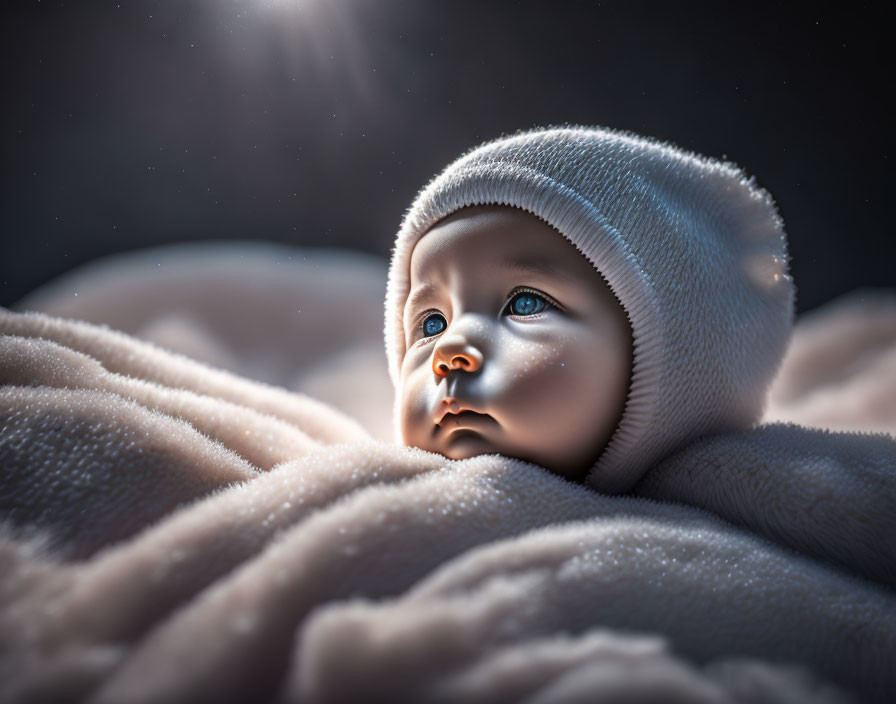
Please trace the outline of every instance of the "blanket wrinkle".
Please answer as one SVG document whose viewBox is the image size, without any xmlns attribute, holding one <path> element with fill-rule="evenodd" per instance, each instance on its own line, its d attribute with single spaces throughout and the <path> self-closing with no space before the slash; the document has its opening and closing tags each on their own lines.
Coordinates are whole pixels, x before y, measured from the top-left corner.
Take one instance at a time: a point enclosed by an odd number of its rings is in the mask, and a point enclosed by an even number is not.
<svg viewBox="0 0 896 704">
<path fill-rule="evenodd" d="M 253 239 L 249 241 L 209 241 L 171 244 L 115 254 L 82 265 L 33 291 L 14 306 L 19 311 L 40 311 L 57 318 L 72 318 L 109 327 L 166 347 L 170 344 L 180 353 L 207 352 L 211 364 L 232 363 L 229 372 L 282 386 L 289 377 L 340 350 L 368 340 L 376 340 L 382 355 L 382 373 L 386 373 L 385 355 L 382 349 L 382 303 L 385 297 L 386 261 L 381 257 L 356 251 L 301 247 Z"/>
<path fill-rule="evenodd" d="M 675 501 L 707 509 L 729 521 L 811 556 L 845 567 L 862 576 L 896 589 L 896 513 L 892 510 L 896 489 L 896 439 L 886 434 L 842 433 L 778 423 L 752 429 L 706 437 L 673 454 L 652 468 L 632 491 L 635 495 Z"/>
<path fill-rule="evenodd" d="M 892 701 L 896 675 L 888 665 L 896 650 L 896 597 L 892 590 L 892 437 L 829 432 L 778 423 L 702 440 L 672 457 L 652 495 L 609 497 L 592 492 L 527 463 L 490 454 L 459 462 L 421 451 L 373 441 L 357 424 L 326 404 L 213 369 L 111 330 L 77 322 L 0 310 L 0 369 L 0 467 L 13 488 L 0 504 L 6 524 L 0 536 L 0 701 L 356 701 L 358 692 L 399 701 L 625 701 L 626 691 L 642 700 L 769 702 Z M 240 438 L 240 425 L 263 432 L 277 424 L 287 450 Z M 28 525 L 10 526 L 7 499 L 18 501 L 22 492 L 33 503 Z M 96 526 L 89 552 L 65 553 L 88 534 Z M 866 381 L 876 363 L 859 365 L 850 379 Z M 118 520 L 132 520 L 129 536 L 115 536 Z M 184 499 L 165 510 L 156 505 L 167 495 Z M 206 483 L 197 490 L 183 473 L 198 473 Z"/>
<path fill-rule="evenodd" d="M 418 451 L 414 462 L 398 464 L 390 476 L 381 475 L 383 458 L 377 459 L 376 446 L 352 446 L 351 457 L 357 459 L 349 468 L 341 458 L 347 447 L 328 446 L 304 458 L 298 467 L 287 463 L 245 485 L 227 488 L 147 529 L 136 541 L 112 546 L 96 555 L 90 563 L 71 563 L 57 573 L 56 578 L 64 581 L 68 590 L 60 605 L 60 616 L 42 624 L 41 637 L 46 642 L 58 641 L 69 635 L 114 641 L 135 640 L 164 615 L 189 601 L 205 588 L 254 557 L 292 525 L 365 486 L 401 481 L 420 472 L 436 469 L 444 463 L 444 458 Z M 90 606 L 96 603 L 115 603 L 120 612 L 114 620 L 98 619 Z"/>
<path fill-rule="evenodd" d="M 6 335 L 43 338 L 92 357 L 110 372 L 151 381 L 172 389 L 182 389 L 232 402 L 277 417 L 294 425 L 316 440 L 326 443 L 368 439 L 369 435 L 356 421 L 328 406 L 308 397 L 212 368 L 178 354 L 163 349 L 108 328 L 71 320 L 58 319 L 35 312 L 15 313 L 0 306 L 0 330 Z"/>
<path fill-rule="evenodd" d="M 731 704 L 752 700 L 773 704 L 793 704 L 801 700 L 824 704 L 850 701 L 830 687 L 813 684 L 801 668 L 771 668 L 764 664 L 740 659 L 725 659 L 708 664 L 702 671 L 658 656 L 651 660 L 628 663 L 605 662 L 605 658 L 570 669 L 535 694 L 522 700 L 526 704 L 550 704 L 554 702 L 589 704 L 594 701 L 594 691 L 601 691 L 601 703 L 614 704 L 652 703 L 657 701 L 659 688 L 664 704 Z"/>
<path fill-rule="evenodd" d="M 375 484 L 343 498 L 324 511 L 318 511 L 223 581 L 213 593 L 203 595 L 189 603 L 176 622 L 150 635 L 118 677 L 156 680 L 154 673 L 166 673 L 158 682 L 159 690 L 119 691 L 108 699 L 145 697 L 145 701 L 164 700 L 173 695 L 169 688 L 178 678 L 168 673 L 195 637 L 209 644 L 226 642 L 225 634 L 234 626 L 233 621 L 209 618 L 209 613 L 236 612 L 238 608 L 249 613 L 247 630 L 231 650 L 222 654 L 212 646 L 191 656 L 195 663 L 190 682 L 219 698 L 248 696 L 260 686 L 260 667 L 253 666 L 254 679 L 249 687 L 231 657 L 247 663 L 267 646 L 285 653 L 294 626 L 316 603 L 360 593 L 376 596 L 402 591 L 437 564 L 478 543 L 555 521 L 592 515 L 594 508 L 590 501 L 561 500 L 568 489 L 589 498 L 589 493 L 526 463 L 510 462 L 493 455 L 485 464 L 474 459 L 459 467 L 423 474 L 394 485 Z M 288 601 L 273 608 L 269 591 L 257 589 L 260 574 L 277 574 L 277 591 L 288 593 Z M 400 448 L 382 446 L 380 457 L 384 475 L 397 471 L 403 474 Z M 466 475 L 479 468 L 475 481 Z M 355 448 L 345 447 L 348 456 Z"/>
<path fill-rule="evenodd" d="M 471 589 L 466 580 L 460 591 L 421 598 L 408 594 L 385 600 L 358 599 L 319 608 L 303 627 L 297 657 L 301 657 L 302 670 L 295 669 L 297 695 L 289 701 L 350 701 L 350 684 L 361 683 L 372 698 L 382 700 L 425 691 L 441 671 L 448 675 L 468 661 L 474 665 L 520 634 L 581 633 L 592 624 L 632 631 L 660 631 L 669 637 L 678 652 L 701 664 L 723 652 L 747 655 L 756 649 L 781 662 L 795 637 L 802 641 L 802 663 L 825 660 L 825 673 L 852 671 L 858 662 L 843 662 L 857 653 L 840 645 L 828 650 L 811 631 L 841 630 L 845 643 L 867 651 L 876 662 L 865 674 L 872 675 L 893 648 L 893 608 L 875 609 L 876 589 L 859 586 L 847 576 L 838 587 L 831 584 L 812 596 L 825 569 L 808 560 L 791 561 L 784 553 L 773 567 L 761 549 L 745 550 L 738 540 L 705 541 L 714 532 L 703 527 L 693 530 L 685 544 L 673 529 L 660 530 L 648 520 L 621 519 L 609 524 L 595 521 L 546 529 L 533 538 L 542 544 L 547 539 L 568 558 L 565 568 L 553 571 L 539 565 L 522 574 L 502 569 L 501 558 L 507 563 L 518 559 L 517 548 L 533 539 L 532 533 L 465 553 L 455 562 L 471 562 L 488 552 L 493 571 L 482 574 L 480 586 Z M 748 589 L 733 599 L 729 591 L 743 577 L 745 584 L 763 584 L 762 589 Z M 701 579 L 713 572 L 722 576 L 712 590 L 701 588 Z M 787 575 L 772 587 L 765 577 L 770 569 Z M 669 609 L 669 588 L 674 584 L 675 608 Z M 707 560 L 716 562 L 721 570 L 705 570 Z M 631 537 L 647 538 L 647 550 Z"/>
<path fill-rule="evenodd" d="M 650 658 L 651 663 L 667 654 L 663 639 L 652 637 L 614 635 L 610 629 L 597 629 L 578 639 L 566 635 L 532 639 L 523 644 L 505 646 L 486 656 L 472 666 L 447 676 L 433 688 L 432 701 L 488 701 L 489 690 L 494 691 L 494 681 L 499 678 L 503 681 L 502 691 L 515 700 L 519 700 L 553 680 L 557 676 L 598 660 L 605 666 L 620 670 Z M 698 687 L 705 685 L 698 679 Z"/>
<path fill-rule="evenodd" d="M 113 255 L 80 266 L 34 291 L 13 307 L 21 311 L 37 311 L 59 318 L 73 318 L 110 327 L 235 374 L 299 392 L 322 401 L 357 419 L 377 439 L 392 440 L 392 387 L 388 377 L 382 334 L 382 304 L 385 296 L 386 260 L 359 252 L 299 247 L 254 239 L 246 242 L 210 241 L 169 245 Z"/>
<path fill-rule="evenodd" d="M 108 543 L 123 540 L 195 499 L 231 483 L 246 480 L 258 474 L 254 467 L 222 445 L 208 442 L 189 424 L 102 391 L 5 386 L 0 387 L 0 461 L 0 508 L 8 525 L 25 527 L 36 524 L 53 533 L 55 547 L 70 559 L 84 559 Z"/>
<path fill-rule="evenodd" d="M 792 704 L 801 700 L 830 704 L 851 701 L 833 688 L 814 684 L 804 667 L 776 668 L 744 658 L 720 658 L 699 669 L 676 660 L 670 651 L 652 653 L 630 652 L 622 646 L 607 647 L 606 636 L 612 632 L 600 632 L 582 639 L 589 646 L 594 640 L 597 647 L 583 652 L 583 662 L 572 656 L 569 663 L 557 657 L 557 651 L 564 653 L 564 643 L 555 639 L 535 641 L 535 645 L 500 653 L 485 664 L 492 665 L 447 681 L 427 700 L 434 702 L 486 702 L 509 701 L 536 704 L 594 702 L 595 692 L 600 691 L 600 702 L 610 704 L 630 704 L 634 702 L 657 702 L 660 689 L 663 703 L 699 704 L 732 704 L 743 701 L 756 700 L 771 704 Z M 515 695 L 500 701 L 489 693 L 504 688 Z M 612 634 L 617 641 L 638 641 L 637 637 Z M 544 660 L 549 670 L 546 678 L 539 666 Z M 518 682 L 524 675 L 528 681 Z"/>
<path fill-rule="evenodd" d="M 162 414 L 184 420 L 204 435 L 234 451 L 254 466 L 266 472 L 276 464 L 305 454 L 317 444 L 302 430 L 271 415 L 263 414 L 241 405 L 188 391 L 168 388 L 159 384 L 108 372 L 96 360 L 55 343 L 41 339 L 6 336 L 0 351 L 0 383 L 9 384 L 104 391 L 141 404 Z"/>
</svg>

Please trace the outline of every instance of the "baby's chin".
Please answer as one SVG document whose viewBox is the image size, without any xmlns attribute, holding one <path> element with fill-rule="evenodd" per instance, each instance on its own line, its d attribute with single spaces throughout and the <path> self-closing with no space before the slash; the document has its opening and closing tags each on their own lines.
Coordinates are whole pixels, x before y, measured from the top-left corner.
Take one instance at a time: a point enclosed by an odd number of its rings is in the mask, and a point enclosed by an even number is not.
<svg viewBox="0 0 896 704">
<path fill-rule="evenodd" d="M 475 431 L 465 429 L 456 431 L 448 438 L 435 447 L 428 449 L 453 460 L 463 460 L 482 455 L 496 454 L 531 462 L 529 458 L 523 456 Z"/>
<path fill-rule="evenodd" d="M 453 432 L 449 438 L 443 440 L 437 446 L 425 448 L 430 451 L 435 452 L 453 460 L 463 460 L 486 454 L 498 454 L 540 466 L 555 474 L 573 482 L 581 483 L 584 479 L 593 462 L 587 464 L 577 463 L 573 465 L 546 462 L 543 457 L 533 457 L 521 452 L 500 446 L 483 435 L 472 430 L 464 429 Z"/>
<path fill-rule="evenodd" d="M 460 460 L 486 454 L 502 453 L 500 449 L 494 443 L 480 433 L 469 429 L 458 429 L 442 440 L 433 450 L 451 459 Z"/>
</svg>

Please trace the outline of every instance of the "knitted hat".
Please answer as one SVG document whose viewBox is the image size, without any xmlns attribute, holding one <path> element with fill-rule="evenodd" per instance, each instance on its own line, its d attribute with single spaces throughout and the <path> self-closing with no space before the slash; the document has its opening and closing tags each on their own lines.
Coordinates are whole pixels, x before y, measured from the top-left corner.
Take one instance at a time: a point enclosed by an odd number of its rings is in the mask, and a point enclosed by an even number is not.
<svg viewBox="0 0 896 704">
<path fill-rule="evenodd" d="M 767 391 L 787 347 L 793 323 L 794 285 L 787 272 L 786 236 L 772 198 L 736 166 L 686 152 L 671 145 L 629 133 L 596 127 L 539 128 L 484 143 L 458 158 L 421 190 L 404 218 L 393 249 L 386 293 L 385 337 L 390 376 L 397 389 L 405 347 L 402 314 L 409 290 L 409 260 L 415 244 L 435 223 L 465 206 L 494 204 L 517 207 L 536 215 L 564 235 L 600 272 L 628 315 L 633 335 L 633 361 L 630 388 L 619 426 L 584 481 L 593 488 L 606 493 L 628 492 L 651 465 L 700 435 L 749 427 L 758 421 L 764 408 Z"/>
</svg>

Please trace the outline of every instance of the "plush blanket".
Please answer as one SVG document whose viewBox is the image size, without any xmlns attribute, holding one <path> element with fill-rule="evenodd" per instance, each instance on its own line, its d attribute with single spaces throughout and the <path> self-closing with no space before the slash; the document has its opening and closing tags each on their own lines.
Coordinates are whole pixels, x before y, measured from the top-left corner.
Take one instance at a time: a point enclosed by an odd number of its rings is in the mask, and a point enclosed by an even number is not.
<svg viewBox="0 0 896 704">
<path fill-rule="evenodd" d="M 370 274 L 378 265 L 300 256 L 286 264 L 283 250 L 216 250 L 170 257 L 165 268 L 185 267 L 192 275 L 159 288 L 152 254 L 79 274 L 22 304 L 47 313 L 0 313 L 0 701 L 137 701 L 730 702 L 890 701 L 896 692 L 896 532 L 896 409 L 896 299 L 863 291 L 801 321 L 762 427 L 702 439 L 653 467 L 631 496 L 602 496 L 526 463 L 491 454 L 459 462 L 384 441 L 391 398 L 370 398 L 386 371 L 364 331 L 338 342 L 339 356 L 309 328 L 283 343 L 299 360 L 274 350 L 268 358 L 281 377 L 296 380 L 295 366 L 321 370 L 316 379 L 273 386 L 219 368 L 260 363 L 258 337 L 239 352 L 240 330 L 264 336 L 259 320 L 272 304 L 254 274 L 301 310 L 329 309 L 319 326 L 365 319 L 374 306 L 355 278 L 349 285 L 331 273 L 356 264 Z M 169 348 L 185 347 L 226 362 L 212 366 L 146 341 L 166 329 Z M 87 321 L 101 299 L 125 333 Z M 181 299 L 175 326 L 165 308 L 192 286 L 208 300 Z M 359 417 L 380 413 L 376 436 L 345 412 L 355 402 Z M 226 298 L 239 280 L 253 280 L 235 311 Z M 126 319 L 128 301 L 140 300 L 150 319 Z M 348 286 L 355 293 L 341 310 L 335 292 Z M 268 322 L 273 340 L 287 338 L 277 318 Z M 152 324 L 152 296 L 168 324 Z M 289 389 L 318 383 L 318 398 Z"/>
</svg>

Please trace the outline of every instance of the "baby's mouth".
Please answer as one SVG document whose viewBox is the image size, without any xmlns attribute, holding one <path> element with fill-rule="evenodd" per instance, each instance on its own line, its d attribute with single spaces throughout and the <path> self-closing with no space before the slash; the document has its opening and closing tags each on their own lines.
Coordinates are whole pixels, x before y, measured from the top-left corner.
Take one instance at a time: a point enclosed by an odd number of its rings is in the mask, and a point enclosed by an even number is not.
<svg viewBox="0 0 896 704">
<path fill-rule="evenodd" d="M 447 396 L 440 401 L 438 414 L 434 419 L 433 436 L 443 433 L 448 434 L 452 437 L 458 437 L 470 434 L 479 435 L 480 433 L 499 426 L 498 421 L 489 414 L 472 409 L 466 402 L 453 396 Z"/>
<path fill-rule="evenodd" d="M 488 414 L 469 410 L 456 411 L 447 411 L 435 425 L 435 433 L 442 429 L 449 430 L 456 428 L 466 428 L 475 429 L 497 424 L 497 421 Z"/>
</svg>

